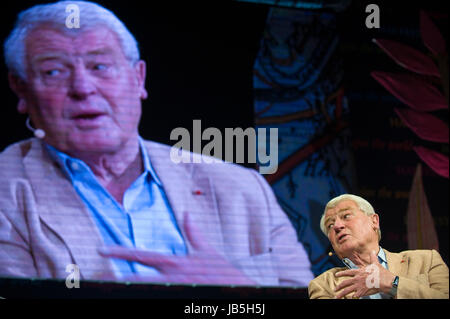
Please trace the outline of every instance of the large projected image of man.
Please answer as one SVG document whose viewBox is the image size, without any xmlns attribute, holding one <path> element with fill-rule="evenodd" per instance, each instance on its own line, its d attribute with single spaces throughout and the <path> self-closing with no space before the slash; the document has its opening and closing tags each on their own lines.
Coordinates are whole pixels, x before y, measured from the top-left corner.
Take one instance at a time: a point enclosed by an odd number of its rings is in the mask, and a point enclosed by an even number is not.
<svg viewBox="0 0 450 319">
<path fill-rule="evenodd" d="M 307 255 L 287 217 L 278 205 L 270 187 L 256 171 L 227 163 L 175 163 L 170 160 L 170 147 L 143 139 L 139 136 L 138 127 L 141 115 L 141 101 L 148 96 L 145 88 L 146 64 L 140 58 L 136 40 L 114 13 L 90 2 L 63 1 L 51 4 L 35 6 L 21 13 L 4 47 L 10 85 L 18 97 L 18 111 L 29 115 L 28 127 L 33 127 L 36 137 L 11 145 L 0 154 L 0 276 L 52 278 L 66 278 L 68 265 L 77 265 L 82 280 L 103 279 L 160 282 L 250 285 L 289 285 L 306 287 L 313 277 Z M 66 8 L 73 3 L 80 11 L 80 25 L 68 27 Z"/>
</svg>

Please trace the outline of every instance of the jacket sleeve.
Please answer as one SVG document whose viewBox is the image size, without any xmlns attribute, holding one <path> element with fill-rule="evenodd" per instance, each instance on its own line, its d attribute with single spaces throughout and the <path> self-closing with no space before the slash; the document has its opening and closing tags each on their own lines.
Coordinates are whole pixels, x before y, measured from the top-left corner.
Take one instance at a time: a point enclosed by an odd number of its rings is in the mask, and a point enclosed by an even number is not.
<svg viewBox="0 0 450 319">
<path fill-rule="evenodd" d="M 334 299 L 335 295 L 330 291 L 330 287 L 329 286 L 321 285 L 322 281 L 320 276 L 310 282 L 308 288 L 308 294 L 310 299 Z"/>
<path fill-rule="evenodd" d="M 435 249 L 428 252 L 431 260 L 429 268 L 425 274 L 421 274 L 414 278 L 410 278 L 399 276 L 399 283 L 397 293 L 397 299 L 449 299 L 449 269 L 439 254 Z"/>
<path fill-rule="evenodd" d="M 9 220 L 4 213 L 0 209 L 0 276 L 5 277 L 36 277 L 37 274 L 33 258 L 25 239 Z"/>
<path fill-rule="evenodd" d="M 262 176 L 255 171 L 252 170 L 264 192 L 266 199 L 271 221 L 271 230 L 270 234 L 271 248 L 271 259 L 276 272 L 277 272 L 279 284 L 283 286 L 296 286 L 307 287 L 309 283 L 314 277 L 310 267 L 310 262 L 307 254 L 301 242 L 298 241 L 296 232 L 285 212 L 281 209 L 271 188 Z"/>
</svg>

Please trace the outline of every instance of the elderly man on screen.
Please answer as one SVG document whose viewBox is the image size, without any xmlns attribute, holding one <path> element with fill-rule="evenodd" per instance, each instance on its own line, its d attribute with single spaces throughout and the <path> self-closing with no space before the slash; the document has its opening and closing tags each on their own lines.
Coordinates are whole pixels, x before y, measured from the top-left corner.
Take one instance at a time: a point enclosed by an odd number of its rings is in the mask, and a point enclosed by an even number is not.
<svg viewBox="0 0 450 319">
<path fill-rule="evenodd" d="M 63 1 L 33 7 L 21 13 L 4 47 L 10 85 L 18 97 L 18 111 L 30 115 L 27 124 L 37 137 L 11 145 L 0 154 L 0 276 L 54 278 L 66 278 L 69 265 L 77 265 L 82 279 L 104 279 L 161 282 L 248 285 L 288 285 L 305 287 L 313 277 L 307 255 L 287 217 L 279 206 L 269 186 L 256 171 L 225 163 L 204 164 L 174 163 L 170 160 L 170 147 L 142 139 L 137 132 L 141 114 L 141 100 L 148 98 L 145 87 L 146 63 L 140 59 L 136 40 L 119 19 L 110 11 L 94 3 L 83 1 Z M 80 28 L 66 28 L 67 4 L 74 4 L 80 8 Z"/>
<path fill-rule="evenodd" d="M 311 299 L 322 298 L 402 299 L 449 298 L 449 269 L 436 250 L 412 250 L 399 253 L 392 253 L 380 247 L 379 243 L 381 236 L 379 218 L 370 203 L 358 196 L 349 194 L 344 194 L 329 201 L 320 222 L 320 226 L 325 235 L 327 235 L 337 255 L 349 269 L 343 268 L 334 268 L 327 271 L 310 282 L 309 287 L 309 295 Z"/>
</svg>

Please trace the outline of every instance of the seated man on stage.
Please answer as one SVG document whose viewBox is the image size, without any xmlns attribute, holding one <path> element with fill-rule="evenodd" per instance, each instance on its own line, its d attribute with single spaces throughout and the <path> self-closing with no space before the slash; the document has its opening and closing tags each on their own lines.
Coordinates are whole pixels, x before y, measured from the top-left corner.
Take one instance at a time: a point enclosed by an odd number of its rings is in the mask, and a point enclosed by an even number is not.
<svg viewBox="0 0 450 319">
<path fill-rule="evenodd" d="M 329 201 L 320 222 L 321 229 L 329 239 L 335 252 L 347 267 L 330 269 L 311 281 L 309 285 L 309 295 L 311 299 L 322 298 L 389 299 L 393 298 L 402 299 L 449 298 L 449 269 L 436 250 L 412 250 L 394 253 L 380 247 L 379 242 L 381 238 L 379 215 L 375 213 L 371 204 L 359 196 L 348 194 L 344 194 Z"/>
</svg>

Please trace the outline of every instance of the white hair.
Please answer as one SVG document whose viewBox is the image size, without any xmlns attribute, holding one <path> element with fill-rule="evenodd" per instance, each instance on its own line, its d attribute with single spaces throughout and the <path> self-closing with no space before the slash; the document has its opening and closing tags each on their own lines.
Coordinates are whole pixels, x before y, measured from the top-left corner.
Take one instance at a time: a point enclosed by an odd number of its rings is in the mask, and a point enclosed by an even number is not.
<svg viewBox="0 0 450 319">
<path fill-rule="evenodd" d="M 368 216 L 374 215 L 375 211 L 371 204 L 363 198 L 359 196 L 351 194 L 343 194 L 332 199 L 328 202 L 321 217 L 320 222 L 320 228 L 325 235 L 328 236 L 328 232 L 325 226 L 325 215 L 328 209 L 334 208 L 338 204 L 342 201 L 346 200 L 350 200 L 354 202 L 362 212 L 363 212 Z M 380 229 L 377 229 L 378 239 L 380 242 L 381 238 L 381 233 Z"/>
<path fill-rule="evenodd" d="M 26 52 L 25 41 L 28 34 L 32 31 L 44 24 L 49 24 L 56 29 L 65 33 L 76 32 L 79 30 L 94 29 L 100 26 L 105 26 L 116 34 L 125 56 L 132 65 L 139 61 L 140 57 L 137 41 L 123 23 L 109 10 L 95 3 L 86 1 L 59 1 L 59 2 L 37 5 L 19 13 L 14 28 L 4 43 L 4 50 L 5 62 L 8 69 L 12 74 L 24 80 L 26 79 L 26 73 L 25 62 Z M 66 11 L 67 6 L 72 4 L 78 6 L 80 17 L 80 28 L 69 29 L 66 25 L 66 20 L 69 14 Z"/>
</svg>

